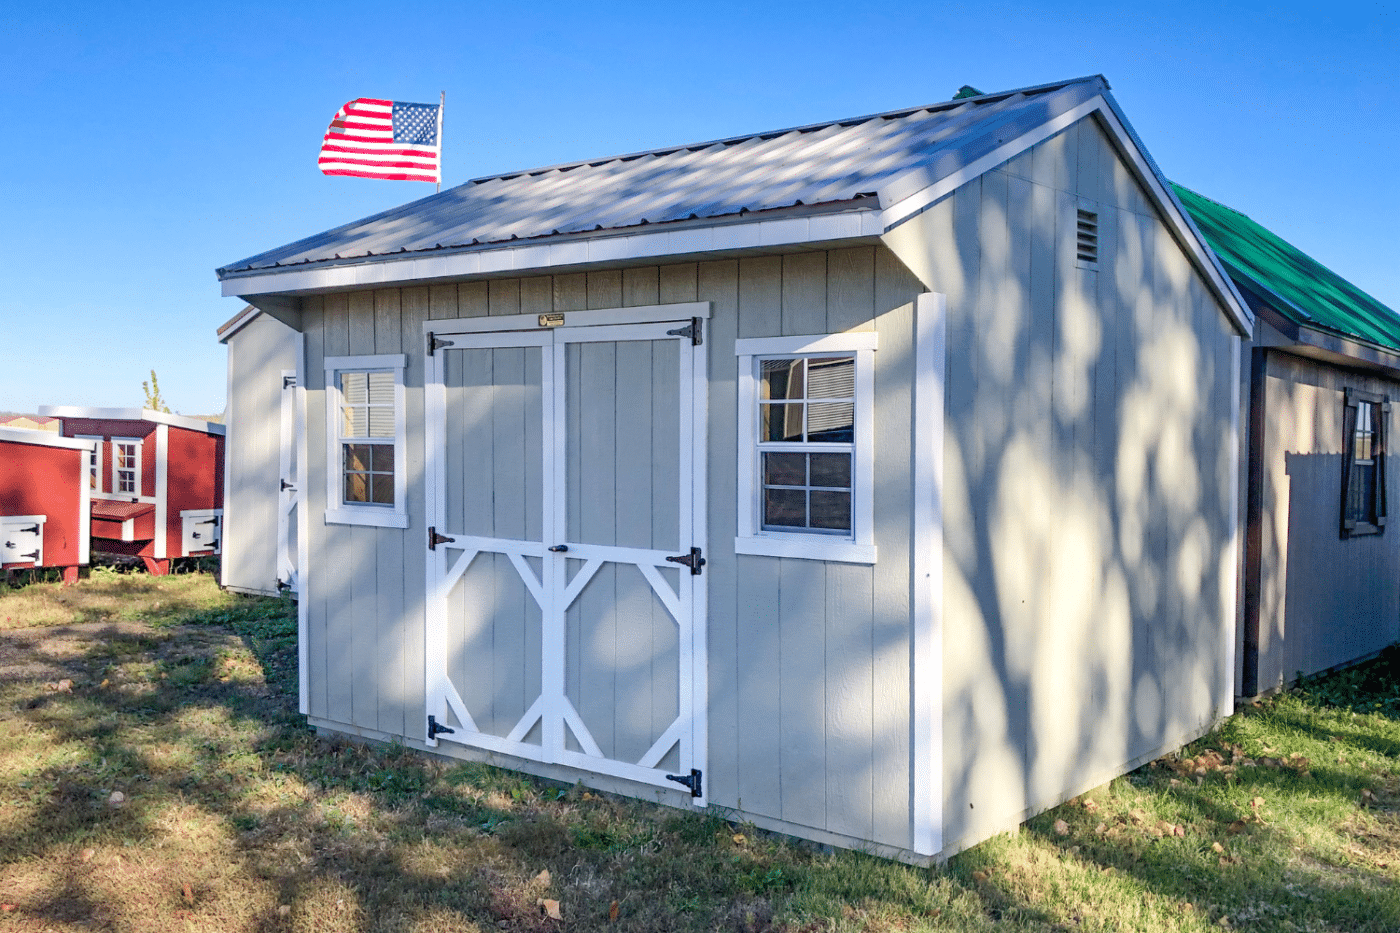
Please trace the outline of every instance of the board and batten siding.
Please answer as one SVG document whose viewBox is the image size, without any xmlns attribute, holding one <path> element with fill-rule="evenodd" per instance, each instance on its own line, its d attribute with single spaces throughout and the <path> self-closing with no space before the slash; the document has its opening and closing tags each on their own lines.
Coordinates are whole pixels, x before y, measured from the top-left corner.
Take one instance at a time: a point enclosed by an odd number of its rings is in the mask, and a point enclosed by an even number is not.
<svg viewBox="0 0 1400 933">
<path fill-rule="evenodd" d="M 1367 657 L 1400 640 L 1400 535 L 1389 525 L 1382 535 L 1340 536 L 1343 472 L 1345 391 L 1350 388 L 1400 402 L 1400 382 L 1270 349 L 1262 355 L 1262 396 L 1255 395 L 1263 428 L 1262 447 L 1251 451 L 1260 521 L 1251 551 L 1258 547 L 1257 565 L 1245 570 L 1253 575 L 1258 611 L 1256 692 L 1266 692 L 1293 682 L 1300 672 L 1305 676 Z M 1393 447 L 1396 407 L 1385 427 L 1386 444 Z M 1387 469 L 1387 491 L 1397 489 L 1393 462 Z M 1386 501 L 1398 502 L 1392 492 Z"/>
<path fill-rule="evenodd" d="M 224 506 L 225 523 L 221 559 L 221 584 L 236 591 L 277 595 L 278 526 L 282 373 L 297 370 L 297 332 L 267 315 L 258 315 L 228 339 L 228 398 L 226 411 L 225 466 L 227 477 Z"/>
<path fill-rule="evenodd" d="M 884 237 L 929 288 L 948 297 L 947 370 L 944 452 L 943 756 L 944 854 L 958 851 L 1200 734 L 1231 708 L 1235 579 L 1235 451 L 1233 430 L 1238 340 L 1227 317 L 1097 123 L 1090 117 L 979 177 Z M 1098 213 L 1099 255 L 1096 270 L 1076 261 L 1076 211 Z"/>
<path fill-rule="evenodd" d="M 867 245 L 850 249 L 332 294 L 303 298 L 307 385 L 307 450 L 325 451 L 324 360 L 327 356 L 406 353 L 408 528 L 402 529 L 325 525 L 325 456 L 310 455 L 306 473 L 310 560 L 303 583 L 308 612 L 308 713 L 317 726 L 421 746 L 424 709 L 423 656 L 425 547 L 423 417 L 424 355 L 422 321 L 707 301 L 713 306 L 705 337 L 709 352 L 708 521 L 708 798 L 763 826 L 848 845 L 910 850 L 910 432 L 912 419 L 914 298 L 925 289 L 887 248 Z M 880 559 L 873 566 L 735 554 L 737 475 L 737 338 L 837 333 L 851 330 L 877 331 L 875 537 Z M 572 779 L 569 771 L 505 761 L 526 770 Z M 437 752 L 487 758 L 445 742 Z M 670 794 L 629 787 L 634 795 Z M 596 786 L 622 786 L 597 776 Z"/>
</svg>

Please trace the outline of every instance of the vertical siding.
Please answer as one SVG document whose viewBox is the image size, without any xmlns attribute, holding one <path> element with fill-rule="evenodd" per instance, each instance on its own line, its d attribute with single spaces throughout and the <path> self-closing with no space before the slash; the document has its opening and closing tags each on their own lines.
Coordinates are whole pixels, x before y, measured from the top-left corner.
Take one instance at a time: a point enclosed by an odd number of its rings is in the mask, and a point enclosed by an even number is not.
<svg viewBox="0 0 1400 933">
<path fill-rule="evenodd" d="M 1400 640 L 1400 592 L 1393 583 L 1400 574 L 1400 535 L 1388 525 L 1383 534 L 1342 538 L 1340 532 L 1344 453 L 1343 410 L 1348 387 L 1400 401 L 1400 384 L 1278 352 L 1268 355 L 1265 384 L 1267 418 L 1262 453 L 1262 508 L 1263 527 L 1259 624 L 1258 690 L 1264 691 L 1292 682 L 1300 672 L 1307 675 L 1369 655 Z M 1396 520 L 1395 461 L 1386 469 L 1392 525 Z M 1398 423 L 1394 409 L 1386 426 L 1388 439 Z"/>
<path fill-rule="evenodd" d="M 944 843 L 959 849 L 1119 772 L 1134 759 L 1196 735 L 1216 718 L 1228 628 L 1222 601 L 1231 586 L 1221 578 L 1233 521 L 1229 510 L 1230 344 L 1227 320 L 1092 118 L 1086 119 L 963 188 L 885 237 L 930 288 L 948 295 L 944 561 Z M 1097 270 L 1081 268 L 1074 255 L 1076 209 L 1099 213 L 1100 255 Z"/>
<path fill-rule="evenodd" d="M 909 489 L 913 299 L 923 288 L 887 249 L 857 249 L 334 295 L 307 300 L 309 493 L 314 561 L 307 594 L 311 611 L 312 715 L 337 722 L 416 738 L 423 704 L 422 638 L 423 494 L 421 321 L 702 300 L 713 303 L 706 337 L 709 353 L 709 696 L 708 796 L 723 806 L 784 824 L 900 846 L 909 846 Z M 876 540 L 882 559 L 870 566 L 734 555 L 737 442 L 734 340 L 738 337 L 816 334 L 872 328 L 881 334 L 876 360 L 877 428 Z M 317 514 L 325 505 L 325 408 L 320 383 L 325 355 L 407 352 L 409 529 L 326 527 Z M 673 403 L 631 396 L 612 405 L 573 412 L 584 446 L 579 457 L 612 463 L 619 446 L 675 445 L 657 411 Z M 584 652 L 566 658 L 570 690 L 600 746 L 627 746 L 671 715 L 660 679 L 650 724 L 622 720 Z M 588 496 L 574 494 L 568 522 L 625 537 L 673 538 L 675 518 L 660 508 L 642 527 L 639 516 L 619 516 L 607 488 L 590 486 Z M 595 379 L 604 395 L 622 369 L 662 363 L 612 357 L 638 348 L 581 345 L 573 379 Z M 636 581 L 603 571 L 580 599 L 632 598 L 641 593 Z M 612 492 L 669 482 L 653 469 L 631 475 L 624 460 Z"/>
</svg>

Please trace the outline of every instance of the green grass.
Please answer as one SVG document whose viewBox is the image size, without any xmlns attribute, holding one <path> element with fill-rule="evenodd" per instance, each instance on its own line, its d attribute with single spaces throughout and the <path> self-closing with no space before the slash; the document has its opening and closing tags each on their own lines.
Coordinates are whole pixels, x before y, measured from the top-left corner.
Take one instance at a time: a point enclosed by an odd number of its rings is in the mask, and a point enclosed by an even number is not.
<svg viewBox="0 0 1400 933">
<path fill-rule="evenodd" d="M 0 636 L 0 930 L 392 931 L 585 930 L 648 931 L 1144 930 L 1375 931 L 1400 929 L 1400 739 L 1393 654 L 1248 709 L 1201 741 L 929 871 L 850 852 L 824 852 L 726 821 L 722 812 L 694 815 L 545 782 L 482 765 L 455 765 L 401 749 L 317 738 L 296 712 L 295 617 L 291 602 L 221 594 L 205 574 L 161 580 L 96 575 L 72 588 L 0 594 L 0 616 L 17 611 Z M 30 628 L 20 606 L 32 607 L 50 627 Z M 557 901 L 563 921 L 548 919 L 545 901 Z"/>
</svg>

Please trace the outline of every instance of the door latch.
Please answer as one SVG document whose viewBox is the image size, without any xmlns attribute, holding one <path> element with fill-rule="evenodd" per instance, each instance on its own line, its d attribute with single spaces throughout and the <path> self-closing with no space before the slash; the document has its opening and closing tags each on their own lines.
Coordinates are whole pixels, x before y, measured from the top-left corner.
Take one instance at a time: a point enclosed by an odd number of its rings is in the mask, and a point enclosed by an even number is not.
<svg viewBox="0 0 1400 933">
<path fill-rule="evenodd" d="M 701 549 L 697 547 L 692 547 L 687 555 L 669 556 L 664 559 L 668 562 L 679 564 L 689 568 L 691 575 L 701 575 L 701 568 L 708 562 L 703 558 Z"/>
<path fill-rule="evenodd" d="M 565 553 L 569 551 L 569 547 L 565 544 L 559 544 L 548 548 L 548 551 L 556 553 Z"/>
</svg>

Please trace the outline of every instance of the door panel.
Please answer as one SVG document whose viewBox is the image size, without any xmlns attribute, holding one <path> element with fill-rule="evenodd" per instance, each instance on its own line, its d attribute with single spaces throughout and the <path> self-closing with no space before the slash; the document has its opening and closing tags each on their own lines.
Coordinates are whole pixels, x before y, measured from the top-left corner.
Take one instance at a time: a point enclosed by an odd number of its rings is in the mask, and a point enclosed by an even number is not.
<svg viewBox="0 0 1400 933">
<path fill-rule="evenodd" d="M 688 776 L 703 763 L 703 623 L 695 610 L 702 579 L 668 561 L 696 547 L 697 476 L 703 479 L 703 425 L 696 424 L 695 373 L 703 373 L 703 352 L 672 324 L 656 323 L 501 333 L 441 334 L 443 348 L 430 355 L 426 399 L 430 514 L 436 516 L 429 573 L 429 712 L 454 732 L 437 731 L 450 741 L 671 788 L 668 771 Z"/>
</svg>

